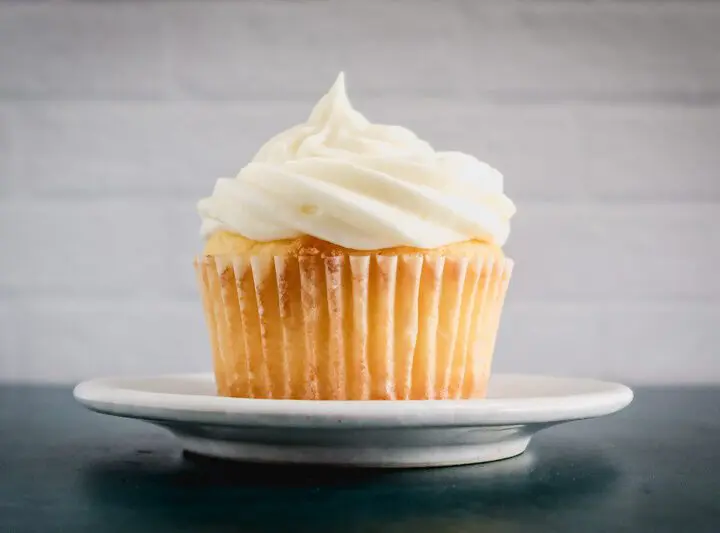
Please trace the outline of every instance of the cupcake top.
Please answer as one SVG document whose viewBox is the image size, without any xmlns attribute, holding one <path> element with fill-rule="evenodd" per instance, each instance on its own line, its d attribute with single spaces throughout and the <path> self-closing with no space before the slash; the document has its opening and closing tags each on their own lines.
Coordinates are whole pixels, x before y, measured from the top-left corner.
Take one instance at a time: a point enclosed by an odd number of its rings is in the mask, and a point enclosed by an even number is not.
<svg viewBox="0 0 720 533">
<path fill-rule="evenodd" d="M 503 192 L 503 177 L 496 169 L 465 153 L 437 151 L 409 130 L 399 126 L 373 124 L 353 108 L 346 93 L 342 72 L 330 90 L 316 105 L 306 123 L 295 126 L 270 139 L 236 177 L 218 179 L 211 196 L 200 201 L 198 207 L 202 222 L 201 232 L 206 238 L 218 231 L 228 231 L 259 242 L 292 239 L 307 235 L 350 249 L 373 250 L 404 246 L 426 249 L 436 248 L 464 241 L 485 241 L 502 247 L 509 235 L 509 221 L 516 207 Z"/>
</svg>

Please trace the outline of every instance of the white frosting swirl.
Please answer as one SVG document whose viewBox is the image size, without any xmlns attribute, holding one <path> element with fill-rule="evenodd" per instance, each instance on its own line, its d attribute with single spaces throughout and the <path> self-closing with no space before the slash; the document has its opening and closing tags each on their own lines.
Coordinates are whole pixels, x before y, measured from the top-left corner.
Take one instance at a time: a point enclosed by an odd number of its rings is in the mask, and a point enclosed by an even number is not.
<svg viewBox="0 0 720 533">
<path fill-rule="evenodd" d="M 503 177 L 497 170 L 471 156 L 457 152 L 438 152 L 410 131 L 398 126 L 372 124 L 351 106 L 346 91 L 342 72 L 331 89 L 316 106 L 307 122 L 284 131 L 267 142 L 248 165 L 233 179 L 219 178 L 211 196 L 200 201 L 198 207 L 202 220 L 202 234 L 206 237 L 218 230 L 226 230 L 256 241 L 272 241 L 308 235 L 351 249 L 371 250 L 400 246 L 409 246 L 427 249 L 473 239 L 490 241 L 503 246 L 509 234 L 509 220 L 515 212 L 514 204 L 503 194 Z"/>
</svg>

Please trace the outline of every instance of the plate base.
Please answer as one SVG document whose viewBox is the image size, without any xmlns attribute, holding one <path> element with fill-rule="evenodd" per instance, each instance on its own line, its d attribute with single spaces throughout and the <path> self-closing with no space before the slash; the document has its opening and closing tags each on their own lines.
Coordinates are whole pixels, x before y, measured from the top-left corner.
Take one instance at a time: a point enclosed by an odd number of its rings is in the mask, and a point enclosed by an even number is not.
<svg viewBox="0 0 720 533">
<path fill-rule="evenodd" d="M 412 468 L 459 465 L 490 462 L 517 456 L 525 451 L 530 441 L 532 431 L 526 426 L 501 427 L 445 430 L 434 432 L 411 430 L 384 432 L 371 430 L 338 432 L 326 435 L 318 444 L 317 435 L 304 435 L 302 431 L 296 430 L 284 436 L 237 430 L 234 435 L 228 435 L 228 428 L 216 428 L 206 427 L 201 433 L 190 428 L 166 427 L 176 436 L 186 451 L 200 455 L 229 460 L 281 464 L 304 464 L 386 468 Z"/>
</svg>

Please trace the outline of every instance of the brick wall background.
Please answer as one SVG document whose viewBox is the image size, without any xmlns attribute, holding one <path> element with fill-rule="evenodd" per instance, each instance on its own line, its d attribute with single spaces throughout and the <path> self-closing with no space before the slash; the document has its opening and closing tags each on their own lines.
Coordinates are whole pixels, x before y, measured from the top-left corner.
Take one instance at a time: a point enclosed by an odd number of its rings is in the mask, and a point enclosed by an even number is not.
<svg viewBox="0 0 720 533">
<path fill-rule="evenodd" d="M 720 2 L 702 1 L 341 1 L 0 1 L 0 379 L 70 381 L 101 374 L 133 374 L 203 370 L 209 368 L 209 350 L 190 260 L 200 247 L 195 201 L 209 192 L 217 176 L 233 176 L 269 136 L 303 120 L 342 68 L 346 71 L 351 99 L 373 121 L 406 125 L 439 148 L 469 151 L 499 168 L 519 209 L 508 247 L 517 264 L 498 345 L 496 370 L 596 376 L 638 382 L 720 382 L 720 123 Z"/>
</svg>

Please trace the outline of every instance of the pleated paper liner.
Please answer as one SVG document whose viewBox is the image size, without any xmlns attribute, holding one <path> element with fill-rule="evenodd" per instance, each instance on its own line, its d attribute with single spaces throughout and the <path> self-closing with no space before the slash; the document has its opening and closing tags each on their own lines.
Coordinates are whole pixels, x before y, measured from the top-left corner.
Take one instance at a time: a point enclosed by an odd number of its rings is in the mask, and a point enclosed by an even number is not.
<svg viewBox="0 0 720 533">
<path fill-rule="evenodd" d="M 338 400 L 451 399 L 485 396 L 500 315 L 512 268 L 512 260 L 481 257 L 406 254 L 397 256 L 369 254 L 328 257 L 203 256 L 195 261 L 209 330 L 218 394 L 232 397 Z"/>
</svg>

